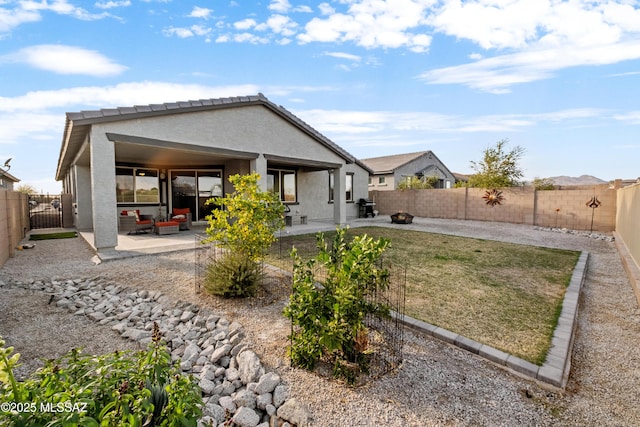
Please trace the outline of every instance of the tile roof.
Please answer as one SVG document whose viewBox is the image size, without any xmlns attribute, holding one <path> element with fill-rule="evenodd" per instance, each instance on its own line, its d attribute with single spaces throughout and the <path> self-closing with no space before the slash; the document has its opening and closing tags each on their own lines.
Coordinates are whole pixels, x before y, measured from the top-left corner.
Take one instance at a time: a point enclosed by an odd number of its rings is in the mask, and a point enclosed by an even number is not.
<svg viewBox="0 0 640 427">
<path fill-rule="evenodd" d="M 321 143 L 344 159 L 348 163 L 355 163 L 371 173 L 368 167 L 345 150 L 286 109 L 268 100 L 261 92 L 256 95 L 196 100 L 113 108 L 66 113 L 66 122 L 58 164 L 56 179 L 62 179 L 62 171 L 70 162 L 70 152 L 79 146 L 91 124 L 157 116 L 246 106 L 253 105 L 262 105 L 285 119 Z"/>
<path fill-rule="evenodd" d="M 419 152 L 400 154 L 378 157 L 363 159 L 360 160 L 376 173 L 390 173 L 402 166 L 414 160 L 430 153 L 433 154 L 430 150 Z"/>
</svg>

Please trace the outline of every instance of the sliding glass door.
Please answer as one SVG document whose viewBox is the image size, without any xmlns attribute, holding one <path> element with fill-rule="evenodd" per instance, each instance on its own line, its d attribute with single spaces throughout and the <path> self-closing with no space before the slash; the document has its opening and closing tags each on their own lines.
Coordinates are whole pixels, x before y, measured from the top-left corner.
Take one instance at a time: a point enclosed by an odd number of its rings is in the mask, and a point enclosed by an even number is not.
<svg viewBox="0 0 640 427">
<path fill-rule="evenodd" d="M 222 170 L 171 170 L 171 208 L 189 208 L 191 212 L 193 221 L 204 221 L 206 216 L 210 214 L 215 205 L 208 205 L 204 202 L 214 197 L 223 197 L 222 174 Z"/>
</svg>

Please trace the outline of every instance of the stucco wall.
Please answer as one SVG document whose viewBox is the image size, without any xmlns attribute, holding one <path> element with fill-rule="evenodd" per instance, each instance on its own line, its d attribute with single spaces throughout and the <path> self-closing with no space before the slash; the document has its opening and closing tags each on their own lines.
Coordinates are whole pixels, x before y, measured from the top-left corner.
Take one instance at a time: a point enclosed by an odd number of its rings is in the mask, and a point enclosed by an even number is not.
<svg viewBox="0 0 640 427">
<path fill-rule="evenodd" d="M 28 195 L 12 191 L 4 190 L 0 190 L 0 267 L 2 267 L 7 259 L 14 255 L 14 252 L 19 243 L 25 236 L 29 228 Z"/>
<path fill-rule="evenodd" d="M 395 191 L 371 191 L 370 196 L 376 203 L 376 208 L 381 214 L 390 215 L 399 211 L 407 212 L 419 217 L 443 218 L 506 222 L 553 227 L 562 227 L 579 230 L 591 230 L 593 213 L 593 231 L 612 232 L 616 225 L 616 191 L 606 185 L 548 191 L 535 191 L 533 187 L 521 187 L 501 189 L 504 200 L 501 205 L 492 207 L 487 205 L 484 197 L 486 190 L 469 188 Z M 601 203 L 597 209 L 591 209 L 585 205 L 594 195 Z"/>
<path fill-rule="evenodd" d="M 295 215 L 306 215 L 309 220 L 329 221 L 333 221 L 334 216 L 334 204 L 329 202 L 329 176 L 328 171 L 316 171 L 312 172 L 302 172 L 298 174 L 298 199 L 299 205 L 290 207 Z M 357 201 L 361 198 L 368 198 L 368 173 L 355 164 L 348 164 L 343 167 L 346 173 L 354 173 L 353 192 L 353 196 L 354 202 L 346 202 L 346 218 L 356 218 L 358 215 L 358 208 Z"/>
<path fill-rule="evenodd" d="M 246 106 L 242 107 L 162 116 L 93 125 L 96 132 L 110 132 L 142 137 L 218 148 L 335 163 L 345 163 L 337 154 L 333 153 L 286 120 L 262 106 Z"/>
<path fill-rule="evenodd" d="M 428 155 L 424 155 L 407 164 L 397 168 L 394 174 L 394 182 L 400 183 L 408 176 L 415 176 L 416 173 L 423 173 L 424 177 L 435 176 L 445 181 L 449 181 L 451 188 L 455 182 L 455 177 L 451 174 L 447 173 L 447 169 L 443 163 L 433 156 L 430 159 Z M 395 187 L 391 187 L 391 189 L 395 189 Z"/>
</svg>

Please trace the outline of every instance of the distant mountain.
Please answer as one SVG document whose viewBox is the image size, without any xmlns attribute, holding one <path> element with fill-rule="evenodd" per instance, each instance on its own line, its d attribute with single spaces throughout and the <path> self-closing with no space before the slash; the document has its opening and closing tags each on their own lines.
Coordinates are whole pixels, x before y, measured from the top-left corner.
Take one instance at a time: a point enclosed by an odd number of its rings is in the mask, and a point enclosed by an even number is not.
<svg viewBox="0 0 640 427">
<path fill-rule="evenodd" d="M 583 175 L 579 177 L 562 176 L 550 177 L 548 179 L 552 180 L 555 185 L 562 185 L 566 186 L 575 185 L 590 185 L 605 184 L 609 181 L 605 181 L 593 176 L 589 175 Z"/>
</svg>

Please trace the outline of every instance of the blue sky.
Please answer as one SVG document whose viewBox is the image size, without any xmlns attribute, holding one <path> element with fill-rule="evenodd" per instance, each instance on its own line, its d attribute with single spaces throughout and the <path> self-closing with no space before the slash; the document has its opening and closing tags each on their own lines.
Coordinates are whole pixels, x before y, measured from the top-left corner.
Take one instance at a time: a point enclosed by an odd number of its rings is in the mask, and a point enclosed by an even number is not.
<svg viewBox="0 0 640 427">
<path fill-rule="evenodd" d="M 504 138 L 526 150 L 521 162 L 526 178 L 589 174 L 605 180 L 640 177 L 640 1 L 628 0 L 607 1 L 589 0 L 342 0 L 321 2 L 282 0 L 256 2 L 161 0 L 86 1 L 64 0 L 0 1 L 0 162 L 12 157 L 10 173 L 40 191 L 57 192 L 62 186 L 53 180 L 62 139 L 65 112 L 262 93 L 272 101 L 285 107 L 358 158 L 431 150 L 455 173 L 473 173 L 469 162 L 481 160 L 483 150 Z"/>
</svg>

